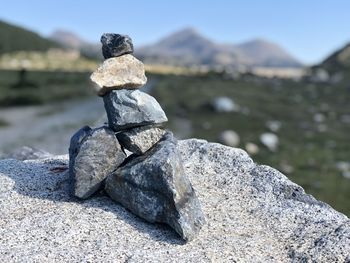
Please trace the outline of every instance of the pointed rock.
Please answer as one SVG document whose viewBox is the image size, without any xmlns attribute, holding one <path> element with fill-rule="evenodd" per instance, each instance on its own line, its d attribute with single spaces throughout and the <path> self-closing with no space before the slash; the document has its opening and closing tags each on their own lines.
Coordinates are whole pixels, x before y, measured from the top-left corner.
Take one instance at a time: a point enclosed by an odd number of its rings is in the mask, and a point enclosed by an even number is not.
<svg viewBox="0 0 350 263">
<path fill-rule="evenodd" d="M 114 131 L 119 131 L 130 128 L 135 127 L 143 126 L 151 124 L 161 124 L 167 121 L 167 117 L 159 104 L 156 99 L 149 95 L 145 93 L 138 90 L 130 91 L 132 90 L 116 90 L 110 92 L 103 97 L 105 109 L 106 109 L 109 125 Z"/>
<path fill-rule="evenodd" d="M 131 55 L 127 54 L 119 57 L 110 58 L 104 61 L 95 72 L 93 72 L 90 78 L 96 85 L 95 88 L 99 96 L 103 96 L 108 92 L 112 90 L 119 89 L 136 89 L 146 84 L 147 80 L 143 63 Z"/>
<path fill-rule="evenodd" d="M 87 126 L 79 130 L 71 139 L 69 151 L 70 166 L 69 169 L 71 178 L 74 180 L 74 195 L 83 199 L 87 198 L 97 191 L 106 177 L 124 161 L 126 157 L 122 150 L 120 145 L 114 133 L 111 129 L 104 127 L 93 129 Z"/>
<path fill-rule="evenodd" d="M 108 176 L 106 180 L 105 189 L 111 198 L 147 221 L 165 223 L 169 225 L 185 240 L 190 241 L 195 237 L 204 223 L 204 218 L 199 201 L 191 184 L 184 171 L 180 154 L 177 148 L 177 141 L 169 131 L 155 146 L 144 155 L 135 158 L 129 157 L 131 160 Z"/>
<path fill-rule="evenodd" d="M 133 48 L 133 44 L 131 38 L 127 35 L 123 35 L 111 33 L 104 33 L 101 37 L 102 49 L 103 55 L 105 59 L 109 59 L 108 58 L 121 56 L 125 54 L 129 54 L 133 53 L 134 49 Z"/>
<path fill-rule="evenodd" d="M 133 128 L 123 132 L 117 133 L 117 137 L 121 145 L 126 149 L 138 155 L 142 155 L 158 142 L 162 138 L 166 131 L 163 129 L 152 126 L 145 126 L 141 127 Z"/>
</svg>

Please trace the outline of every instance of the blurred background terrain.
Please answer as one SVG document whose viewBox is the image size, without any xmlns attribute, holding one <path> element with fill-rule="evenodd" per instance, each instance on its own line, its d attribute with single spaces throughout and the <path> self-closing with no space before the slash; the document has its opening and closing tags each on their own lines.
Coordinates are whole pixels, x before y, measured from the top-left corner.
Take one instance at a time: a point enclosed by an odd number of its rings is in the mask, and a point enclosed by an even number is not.
<svg viewBox="0 0 350 263">
<path fill-rule="evenodd" d="M 59 154 L 67 153 L 70 138 L 75 131 L 84 125 L 98 126 L 106 122 L 102 100 L 94 94 L 89 76 L 102 60 L 99 35 L 105 31 L 129 34 L 134 39 L 135 55 L 146 64 L 148 83 L 142 89 L 156 97 L 164 109 L 169 119 L 168 127 L 180 138 L 196 137 L 245 149 L 256 162 L 273 166 L 304 187 L 307 192 L 330 204 L 338 210 L 350 216 L 350 33 L 344 34 L 341 28 L 350 23 L 340 10 L 347 10 L 345 2 L 335 1 L 323 6 L 315 1 L 307 6 L 301 1 L 296 1 L 295 5 L 285 8 L 275 1 L 266 1 L 263 11 L 255 1 L 250 1 L 249 10 L 241 6 L 224 6 L 211 10 L 211 6 L 203 1 L 203 7 L 195 11 L 180 1 L 175 8 L 185 13 L 183 24 L 171 24 L 172 19 L 166 16 L 169 8 L 156 1 L 147 6 L 149 12 L 155 4 L 158 9 L 147 15 L 140 11 L 141 2 L 131 1 L 139 7 L 130 11 L 129 17 L 134 13 L 140 19 L 130 24 L 126 19 L 113 24 L 111 14 L 95 13 L 89 24 L 84 19 L 91 11 L 79 0 L 69 13 L 64 10 L 72 5 L 67 1 L 53 4 L 52 9 L 57 8 L 57 17 L 48 14 L 35 17 L 36 7 L 50 8 L 49 3 L 42 7 L 39 1 L 31 1 L 32 14 L 22 15 L 15 8 L 16 3 L 6 5 L 0 13 L 0 153 L 4 158 L 24 145 Z M 273 18 L 280 19 L 284 16 L 292 22 L 286 27 L 282 19 L 285 34 L 275 33 L 274 38 L 285 37 L 287 43 L 301 43 L 296 57 L 292 49 L 269 39 L 272 30 L 279 23 L 264 24 L 265 20 Z M 256 16 L 254 22 L 243 20 L 237 12 L 232 11 L 243 23 L 235 24 L 230 16 L 219 16 L 231 8 L 240 8 L 245 17 Z M 333 15 L 324 23 L 334 21 L 327 26 L 315 28 L 315 21 L 326 20 L 322 14 L 327 11 Z M 204 19 L 217 19 L 215 26 L 211 21 L 201 24 L 200 12 L 209 12 L 214 16 Z M 243 39 L 229 39 L 217 37 L 237 32 Z M 260 35 L 250 38 L 245 32 L 254 31 L 257 27 Z M 156 18 L 152 18 L 160 8 L 165 13 Z M 311 44 L 302 44 L 304 38 L 309 42 L 319 38 Z M 325 30 L 321 36 L 316 36 L 315 30 L 321 31 Z M 79 8 L 83 10 L 79 15 L 72 16 Z M 289 8 L 294 14 L 282 13 Z M 297 24 L 300 19 L 304 22 L 303 27 Z M 329 43 L 329 38 L 340 43 Z M 150 27 L 146 34 L 144 27 Z"/>
</svg>

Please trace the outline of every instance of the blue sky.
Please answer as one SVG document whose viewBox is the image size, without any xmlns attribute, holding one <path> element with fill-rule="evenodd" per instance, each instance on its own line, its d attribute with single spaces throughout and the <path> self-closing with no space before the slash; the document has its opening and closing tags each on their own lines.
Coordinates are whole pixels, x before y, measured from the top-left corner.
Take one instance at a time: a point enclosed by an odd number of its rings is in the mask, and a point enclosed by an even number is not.
<svg viewBox="0 0 350 263">
<path fill-rule="evenodd" d="M 82 37 L 88 40 L 97 42 L 102 32 L 115 32 L 129 34 L 133 39 L 136 46 L 156 41 L 161 37 L 179 29 L 190 26 L 195 28 L 203 34 L 220 42 L 238 43 L 256 38 L 263 38 L 276 42 L 285 48 L 293 55 L 308 64 L 317 63 L 334 50 L 350 41 L 350 0 L 243 0 L 239 1 L 229 0 L 214 0 L 210 1 L 188 0 L 164 1 L 158 0 L 125 0 L 121 1 L 105 0 L 101 1 L 89 0 L 9 0 L 1 2 L 0 15 L 1 19 L 30 28 L 43 35 L 47 35 L 56 29 L 65 29 L 77 33 Z"/>
</svg>

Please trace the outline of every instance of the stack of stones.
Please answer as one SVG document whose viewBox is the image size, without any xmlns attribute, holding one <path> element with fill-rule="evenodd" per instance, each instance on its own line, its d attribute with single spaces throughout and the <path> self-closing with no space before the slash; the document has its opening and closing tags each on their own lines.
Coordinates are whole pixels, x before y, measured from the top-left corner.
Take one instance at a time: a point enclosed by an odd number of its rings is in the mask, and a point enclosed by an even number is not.
<svg viewBox="0 0 350 263">
<path fill-rule="evenodd" d="M 150 222 L 156 222 L 165 223 L 172 227 L 184 240 L 188 241 L 194 238 L 204 223 L 204 218 L 199 201 L 191 184 L 185 173 L 180 154 L 177 148 L 177 141 L 171 132 L 165 130 L 161 127 L 167 120 L 165 113 L 155 98 L 137 89 L 147 82 L 143 63 L 134 57 L 132 40 L 127 35 L 111 34 L 103 34 L 101 38 L 103 55 L 106 61 L 91 75 L 91 79 L 96 85 L 97 94 L 103 98 L 104 104 L 108 119 L 108 126 L 96 128 L 84 127 L 74 134 L 71 139 L 69 151 L 70 167 L 69 171 L 74 183 L 74 195 L 79 198 L 86 199 L 102 189 L 115 201 L 140 217 Z"/>
</svg>

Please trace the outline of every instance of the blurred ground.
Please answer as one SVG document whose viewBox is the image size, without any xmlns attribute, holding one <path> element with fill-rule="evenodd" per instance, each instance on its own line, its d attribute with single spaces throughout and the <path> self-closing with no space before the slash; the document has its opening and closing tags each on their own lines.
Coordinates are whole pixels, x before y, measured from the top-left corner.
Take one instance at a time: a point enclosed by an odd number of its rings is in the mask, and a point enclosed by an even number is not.
<svg viewBox="0 0 350 263">
<path fill-rule="evenodd" d="M 231 79 L 224 75 L 215 73 L 202 76 L 153 76 L 157 83 L 152 91 L 168 115 L 170 129 L 179 130 L 178 120 L 185 124 L 187 137 L 205 138 L 210 141 L 222 141 L 223 131 L 231 131 L 224 133 L 226 142 L 231 142 L 236 146 L 250 151 L 254 160 L 260 163 L 270 165 L 278 169 L 302 186 L 310 193 L 331 204 L 341 211 L 350 214 L 350 199 L 349 156 L 350 142 L 349 138 L 350 124 L 350 107 L 349 103 L 350 93 L 346 82 L 336 84 L 274 79 L 264 79 L 253 76 L 243 76 L 237 79 Z M 221 109 L 215 108 L 215 103 L 219 97 L 223 103 L 222 97 L 231 100 L 232 105 Z M 275 138 L 277 143 L 273 145 Z"/>
<path fill-rule="evenodd" d="M 24 145 L 33 147 L 45 150 L 51 153 L 60 154 L 66 154 L 68 151 L 70 137 L 79 129 L 85 125 L 94 125 L 97 121 L 103 117 L 104 111 L 102 100 L 97 97 L 93 97 L 87 99 L 71 101 L 42 106 L 34 106 L 14 107 L 0 110 L 0 119 L 8 124 L 0 129 L 0 148 L 5 154 Z"/>
</svg>

